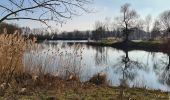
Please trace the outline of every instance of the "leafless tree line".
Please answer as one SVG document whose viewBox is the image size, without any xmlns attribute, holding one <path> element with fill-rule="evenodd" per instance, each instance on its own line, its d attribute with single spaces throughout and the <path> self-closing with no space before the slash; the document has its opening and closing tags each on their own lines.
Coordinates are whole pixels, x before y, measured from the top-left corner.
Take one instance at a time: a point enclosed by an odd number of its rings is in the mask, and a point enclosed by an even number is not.
<svg viewBox="0 0 170 100">
<path fill-rule="evenodd" d="M 90 12 L 86 6 L 91 3 L 92 3 L 93 0 L 8 0 L 4 1 L 0 1 L 0 9 L 1 13 L 0 22 L 1 23 L 8 20 L 30 20 L 37 21 L 43 23 L 49 27 L 48 22 L 53 21 L 57 23 L 63 23 L 65 19 L 71 19 L 73 15 L 78 15 L 81 13 L 86 12 Z M 122 5 L 120 9 L 120 16 L 116 17 L 114 21 L 112 23 L 110 19 L 111 18 L 106 18 L 104 23 L 99 21 L 95 23 L 95 30 L 93 33 L 101 33 L 101 39 L 107 33 L 110 31 L 115 34 L 115 32 L 119 34 L 124 35 L 124 40 L 127 41 L 129 40 L 129 36 L 134 30 L 135 29 L 139 29 L 136 32 L 139 30 L 142 30 L 147 33 L 146 37 L 152 39 L 150 38 L 154 38 L 158 36 L 164 36 L 169 37 L 170 31 L 170 10 L 165 11 L 159 15 L 156 19 L 153 19 L 151 15 L 146 16 L 146 18 L 142 20 L 136 10 L 130 8 L 132 7 L 127 3 L 123 5 Z"/>
<path fill-rule="evenodd" d="M 154 19 L 151 14 L 148 14 L 144 19 L 140 18 L 140 16 L 133 8 L 132 10 L 130 4 L 126 3 L 127 4 L 122 5 L 120 9 L 120 16 L 116 17 L 113 22 L 110 22 L 111 20 L 110 18 L 109 22 L 111 23 L 109 24 L 105 22 L 107 21 L 101 22 L 99 22 L 99 21 L 95 23 L 95 30 L 101 29 L 109 31 L 116 31 L 118 35 L 119 34 L 122 33 L 120 34 L 124 35 L 124 41 L 128 41 L 129 39 L 129 35 L 130 35 L 135 32 L 136 33 L 141 31 L 142 32 L 142 30 L 144 34 L 146 34 L 147 35 L 142 35 L 143 38 L 152 39 L 158 37 L 169 37 L 170 35 L 170 10 L 165 11 L 161 13 L 158 17 Z M 138 33 L 141 34 L 143 34 L 142 33 Z M 136 29 L 138 30 L 133 30 Z"/>
</svg>

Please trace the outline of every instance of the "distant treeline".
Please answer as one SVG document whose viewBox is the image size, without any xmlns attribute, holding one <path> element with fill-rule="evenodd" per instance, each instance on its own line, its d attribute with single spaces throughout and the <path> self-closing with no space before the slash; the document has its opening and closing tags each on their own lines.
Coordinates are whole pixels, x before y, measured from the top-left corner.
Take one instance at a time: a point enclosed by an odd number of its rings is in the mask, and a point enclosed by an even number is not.
<svg viewBox="0 0 170 100">
<path fill-rule="evenodd" d="M 106 30 L 101 27 L 98 28 L 92 31 L 80 31 L 76 30 L 72 32 L 61 32 L 63 33 L 54 32 L 50 33 L 46 31 L 42 31 L 42 29 L 35 30 L 31 32 L 29 32 L 29 36 L 30 37 L 36 37 L 38 41 L 39 40 L 89 40 L 87 39 L 94 40 L 100 40 L 104 38 L 108 38 L 112 37 L 117 38 L 122 38 L 123 34 L 122 29 L 119 29 L 110 31 Z M 133 31 L 131 33 L 129 37 L 129 39 L 133 40 L 136 39 L 134 40 L 143 39 L 147 39 L 149 38 L 149 34 L 146 32 L 137 28 L 132 28 Z M 160 35 L 160 34 L 158 34 L 153 37 L 161 36 Z M 28 35 L 28 34 L 23 34 L 26 36 Z M 28 32 L 24 32 L 24 33 L 28 33 Z"/>
<path fill-rule="evenodd" d="M 36 37 L 38 41 L 39 40 L 89 40 L 87 39 L 96 40 L 101 40 L 99 39 L 104 38 L 112 37 L 114 36 L 113 32 L 104 32 L 108 34 L 105 34 L 101 33 L 101 34 L 94 31 L 75 31 L 71 32 L 63 32 L 59 34 L 55 33 L 49 34 L 43 34 L 45 35 L 39 34 L 29 34 L 29 37 Z"/>
<path fill-rule="evenodd" d="M 2 22 L 1 24 L 0 22 L 0 34 L 6 33 L 7 34 L 13 34 L 17 32 L 20 33 L 22 33 L 22 29 L 16 24 L 10 24 Z"/>
<path fill-rule="evenodd" d="M 89 34 L 91 33 L 87 32 L 75 31 L 77 32 L 63 32 L 59 34 L 57 33 L 43 34 L 29 34 L 29 37 L 36 37 L 38 41 L 39 40 L 87 40 L 89 38 Z M 27 34 L 26 35 L 27 37 Z"/>
<path fill-rule="evenodd" d="M 22 34 L 24 36 L 32 38 L 34 37 L 38 39 L 36 40 L 89 40 L 87 39 L 96 40 L 101 40 L 103 38 L 107 38 L 111 37 L 118 38 L 122 38 L 123 36 L 123 29 L 119 28 L 113 30 L 109 30 L 105 27 L 101 25 L 97 25 L 99 26 L 95 29 L 91 31 L 80 31 L 76 30 L 72 32 L 63 32 L 59 33 L 57 30 L 50 32 L 44 29 L 31 29 L 28 27 L 19 27 L 19 26 L 15 24 L 1 23 L 0 26 L 0 33 L 3 33 L 12 34 L 16 32 L 18 32 Z M 131 28 L 132 31 L 130 32 L 129 39 L 131 40 L 148 39 L 151 37 L 153 38 L 160 37 L 162 36 L 162 32 L 153 29 L 153 31 L 149 33 L 148 33 L 141 29 L 137 27 L 133 28 Z"/>
</svg>

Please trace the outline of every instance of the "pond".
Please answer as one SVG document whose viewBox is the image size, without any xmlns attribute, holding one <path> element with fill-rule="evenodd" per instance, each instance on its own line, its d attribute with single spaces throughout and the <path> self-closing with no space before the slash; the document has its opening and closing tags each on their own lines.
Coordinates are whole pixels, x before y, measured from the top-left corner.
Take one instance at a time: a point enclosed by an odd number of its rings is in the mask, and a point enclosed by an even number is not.
<svg viewBox="0 0 170 100">
<path fill-rule="evenodd" d="M 37 47 L 28 52 L 25 53 L 24 57 L 24 61 L 25 67 L 29 70 L 33 72 L 44 72 L 59 76 L 65 79 L 69 73 L 73 73 L 77 75 L 82 81 L 86 81 L 98 73 L 101 73 L 106 75 L 108 82 L 111 86 L 119 86 L 124 83 L 130 87 L 136 87 L 166 91 L 170 91 L 170 82 L 169 55 L 159 52 L 151 52 L 139 50 L 128 51 L 124 50 L 118 50 L 112 47 L 91 46 L 83 43 L 87 41 L 77 41 L 79 42 L 73 41 L 45 41 L 47 42 L 37 44 Z"/>
</svg>

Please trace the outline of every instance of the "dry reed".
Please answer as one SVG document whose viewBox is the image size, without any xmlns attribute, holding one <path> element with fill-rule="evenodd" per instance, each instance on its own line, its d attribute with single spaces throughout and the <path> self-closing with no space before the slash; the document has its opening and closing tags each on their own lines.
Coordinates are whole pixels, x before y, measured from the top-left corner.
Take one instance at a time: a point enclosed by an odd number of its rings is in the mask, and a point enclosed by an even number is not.
<svg viewBox="0 0 170 100">
<path fill-rule="evenodd" d="M 20 35 L 16 33 L 17 34 L 0 34 L 0 73 L 1 79 L 0 77 L 1 90 L 3 90 L 9 87 L 9 85 L 13 80 L 15 75 L 18 74 L 22 73 L 24 69 L 22 61 L 23 57 L 23 55 L 26 49 L 28 49 L 29 46 L 35 42 L 35 40 L 31 40 L 26 38 L 24 38 Z M 5 84 L 3 87 L 2 84 Z"/>
</svg>

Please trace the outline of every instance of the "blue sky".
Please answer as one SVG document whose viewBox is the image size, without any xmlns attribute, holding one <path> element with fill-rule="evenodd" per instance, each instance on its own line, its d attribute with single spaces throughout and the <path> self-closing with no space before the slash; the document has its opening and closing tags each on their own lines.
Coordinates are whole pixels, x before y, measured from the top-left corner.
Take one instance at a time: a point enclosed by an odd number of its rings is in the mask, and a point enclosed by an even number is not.
<svg viewBox="0 0 170 100">
<path fill-rule="evenodd" d="M 99 20 L 100 21 L 104 21 L 105 18 L 108 17 L 112 19 L 112 21 L 115 17 L 120 15 L 120 8 L 123 4 L 128 3 L 132 4 L 131 5 L 131 8 L 135 9 L 137 11 L 141 18 L 143 18 L 147 15 L 150 14 L 155 18 L 162 12 L 166 10 L 170 10 L 170 0 L 94 0 L 94 3 L 89 5 L 90 10 L 91 9 L 94 9 L 95 13 L 84 13 L 83 15 L 79 16 L 74 16 L 72 20 L 67 20 L 66 24 L 63 24 L 61 28 L 60 25 L 57 26 L 54 24 L 51 25 L 55 28 L 57 28 L 63 31 L 71 31 L 76 29 L 81 30 L 90 30 L 94 28 L 94 23 Z M 17 23 L 21 26 L 29 26 L 32 28 L 37 27 L 35 28 L 40 27 L 42 26 L 39 23 L 30 21 L 25 21 L 21 20 L 23 21 L 14 21 Z M 1 2 L 4 0 L 0 1 Z"/>
</svg>

